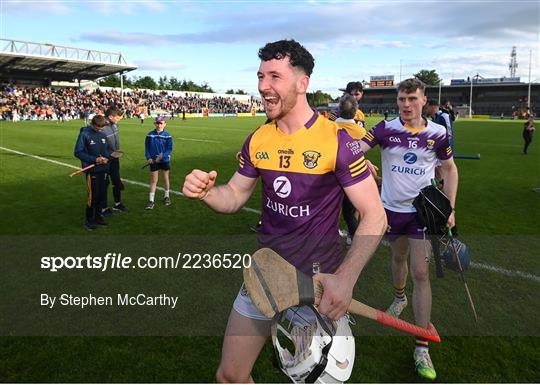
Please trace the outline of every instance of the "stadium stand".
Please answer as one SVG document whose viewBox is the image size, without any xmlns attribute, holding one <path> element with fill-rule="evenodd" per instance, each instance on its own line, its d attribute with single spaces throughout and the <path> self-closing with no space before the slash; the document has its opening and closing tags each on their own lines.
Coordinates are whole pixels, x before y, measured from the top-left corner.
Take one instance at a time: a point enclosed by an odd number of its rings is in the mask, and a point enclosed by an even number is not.
<svg viewBox="0 0 540 385">
<path fill-rule="evenodd" d="M 486 115 L 500 118 L 501 114 L 506 117 L 516 115 L 524 119 L 527 109 L 528 83 L 500 83 L 496 84 L 475 84 L 473 88 L 473 115 Z M 392 116 L 397 116 L 396 97 L 396 87 L 371 87 L 364 89 L 364 95 L 361 105 L 362 109 L 368 114 L 378 113 L 382 115 L 387 109 Z M 470 98 L 470 83 L 441 86 L 441 101 L 450 100 L 455 107 L 468 106 Z M 538 113 L 540 109 L 540 83 L 531 83 L 531 111 Z M 438 99 L 439 86 L 426 86 L 426 94 L 431 98 Z M 465 107 L 464 112 L 469 110 Z"/>
<path fill-rule="evenodd" d="M 18 116 L 20 120 L 59 120 L 86 119 L 98 113 L 103 113 L 106 108 L 112 105 L 118 106 L 124 110 L 128 118 L 138 116 L 142 112 L 148 114 L 155 111 L 165 115 L 180 115 L 183 108 L 190 114 L 202 113 L 203 109 L 207 108 L 210 113 L 233 114 L 251 112 L 254 107 L 256 111 L 262 110 L 262 105 L 259 100 L 250 97 L 245 101 L 239 101 L 232 97 L 213 96 L 209 98 L 203 98 L 197 95 L 191 96 L 174 96 L 164 92 L 155 92 L 144 90 L 124 91 L 124 97 L 122 103 L 120 91 L 111 89 L 107 90 L 99 88 L 93 91 L 75 88 L 27 87 L 22 87 L 11 84 L 2 86 L 0 90 L 0 120 L 13 120 L 13 116 Z"/>
<path fill-rule="evenodd" d="M 87 119 L 97 113 L 103 113 L 108 106 L 115 105 L 125 110 L 127 117 L 139 116 L 143 111 L 147 116 L 153 112 L 171 116 L 179 115 L 184 111 L 188 114 L 234 114 L 262 111 L 261 100 L 247 96 L 242 98 L 216 94 L 203 95 L 199 93 L 114 89 L 106 87 L 94 89 L 82 89 L 81 80 L 95 80 L 113 74 L 123 74 L 138 68 L 128 64 L 122 54 L 47 44 L 13 40 L 0 39 L 0 120 L 56 120 Z M 73 82 L 80 87 L 54 86 L 54 82 Z"/>
</svg>

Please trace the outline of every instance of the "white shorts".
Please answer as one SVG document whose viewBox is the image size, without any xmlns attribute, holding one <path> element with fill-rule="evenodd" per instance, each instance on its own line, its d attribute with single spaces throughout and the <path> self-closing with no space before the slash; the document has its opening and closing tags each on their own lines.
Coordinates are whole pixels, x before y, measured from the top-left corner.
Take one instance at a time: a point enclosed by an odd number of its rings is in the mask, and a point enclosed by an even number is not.
<svg viewBox="0 0 540 385">
<path fill-rule="evenodd" d="M 243 283 L 233 304 L 233 309 L 240 314 L 251 319 L 267 321 L 271 321 L 272 319 L 267 317 L 259 311 L 252 301 L 244 284 Z M 298 319 L 304 322 L 312 323 L 316 323 L 316 317 L 311 309 L 307 306 L 299 307 L 294 307 L 287 310 L 286 317 L 290 320 Z"/>
</svg>

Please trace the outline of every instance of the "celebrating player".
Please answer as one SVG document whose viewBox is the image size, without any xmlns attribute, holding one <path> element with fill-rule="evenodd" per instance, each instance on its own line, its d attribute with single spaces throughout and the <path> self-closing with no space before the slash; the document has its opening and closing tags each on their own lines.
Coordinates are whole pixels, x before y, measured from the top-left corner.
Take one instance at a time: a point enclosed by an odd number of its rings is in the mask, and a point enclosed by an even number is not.
<svg viewBox="0 0 540 385">
<path fill-rule="evenodd" d="M 386 225 L 385 216 L 375 183 L 368 170 L 358 143 L 335 124 L 320 116 L 308 106 L 306 94 L 314 64 L 313 56 L 295 40 L 282 40 L 268 44 L 259 50 L 258 88 L 270 122 L 261 126 L 247 138 L 242 149 L 238 169 L 227 184 L 216 186 L 217 171 L 193 170 L 185 179 L 183 193 L 189 198 L 200 199 L 215 211 L 225 213 L 237 212 L 246 202 L 254 191 L 259 176 L 262 180 L 263 208 L 259 244 L 273 249 L 304 273 L 311 275 L 320 270 L 315 278 L 323 284 L 324 294 L 318 309 L 322 313 L 335 320 L 343 317 L 352 298 L 352 290 L 361 272 L 375 250 Z M 250 382 L 252 368 L 267 338 L 270 322 L 254 305 L 245 289 L 241 289 L 233 305 L 224 339 L 221 362 L 217 374 L 218 382 Z M 339 213 L 343 196 L 343 189 L 363 217 L 351 247 L 343 260 L 340 255 L 338 228 Z"/>
<path fill-rule="evenodd" d="M 378 144 L 381 148 L 382 164 L 382 200 L 387 214 L 388 224 L 387 235 L 391 243 L 392 255 L 392 273 L 395 297 L 388 311 L 393 316 L 399 316 L 407 304 L 405 289 L 408 271 L 407 260 L 409 249 L 411 258 L 411 272 L 413 283 L 413 307 L 416 323 L 422 327 L 428 327 L 430 320 L 432 299 L 429 278 L 429 269 L 430 243 L 426 239 L 422 228 L 418 223 L 412 202 L 422 188 L 429 185 L 434 176 L 434 171 L 439 159 L 442 163 L 441 172 L 445 181 L 444 190 L 454 208 L 457 193 L 458 175 L 446 129 L 422 117 L 422 108 L 426 104 L 425 87 L 422 82 L 416 79 L 407 79 L 399 84 L 397 100 L 399 111 L 399 119 L 381 122 L 372 128 L 362 140 L 362 150 L 366 151 Z M 427 340 L 417 339 L 414 356 L 417 371 L 421 376 L 432 379 L 437 376 L 429 355 Z M 454 226 L 454 212 L 447 221 L 450 227 Z"/>
</svg>

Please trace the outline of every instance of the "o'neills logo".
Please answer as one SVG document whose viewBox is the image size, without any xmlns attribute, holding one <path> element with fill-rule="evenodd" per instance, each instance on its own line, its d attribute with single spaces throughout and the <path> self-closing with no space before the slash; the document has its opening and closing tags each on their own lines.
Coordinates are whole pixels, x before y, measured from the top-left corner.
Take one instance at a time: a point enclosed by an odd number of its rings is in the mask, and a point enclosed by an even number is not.
<svg viewBox="0 0 540 385">
<path fill-rule="evenodd" d="M 278 149 L 278 154 L 290 155 L 294 155 L 294 151 L 291 149 L 284 150 L 280 149 L 279 151 Z"/>
<path fill-rule="evenodd" d="M 291 206 L 281 203 L 275 202 L 270 199 L 266 196 L 266 207 L 275 212 L 283 216 L 295 218 L 309 216 L 310 214 L 310 209 L 309 205 Z"/>
<path fill-rule="evenodd" d="M 309 151 L 305 151 L 302 155 L 304 156 L 304 161 L 303 163 L 306 168 L 311 169 L 316 168 L 318 160 L 321 156 L 319 152 L 311 150 L 307 150 Z"/>
</svg>

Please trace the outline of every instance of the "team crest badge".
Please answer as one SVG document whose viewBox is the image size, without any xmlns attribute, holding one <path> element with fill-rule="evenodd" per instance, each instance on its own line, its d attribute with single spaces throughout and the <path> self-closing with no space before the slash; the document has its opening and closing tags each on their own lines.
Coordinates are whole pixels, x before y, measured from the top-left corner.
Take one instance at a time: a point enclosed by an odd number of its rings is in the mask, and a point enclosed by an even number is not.
<svg viewBox="0 0 540 385">
<path fill-rule="evenodd" d="M 430 139 L 428 139 L 427 142 L 427 148 L 428 150 L 432 150 L 434 148 L 435 142 L 434 140 Z"/>
<path fill-rule="evenodd" d="M 305 151 L 302 155 L 304 156 L 304 161 L 303 163 L 306 168 L 311 169 L 316 168 L 318 160 L 321 156 L 319 152 L 311 150 L 307 150 L 309 151 Z"/>
</svg>

